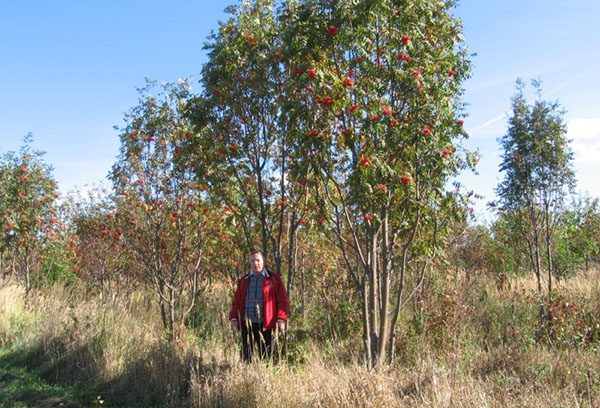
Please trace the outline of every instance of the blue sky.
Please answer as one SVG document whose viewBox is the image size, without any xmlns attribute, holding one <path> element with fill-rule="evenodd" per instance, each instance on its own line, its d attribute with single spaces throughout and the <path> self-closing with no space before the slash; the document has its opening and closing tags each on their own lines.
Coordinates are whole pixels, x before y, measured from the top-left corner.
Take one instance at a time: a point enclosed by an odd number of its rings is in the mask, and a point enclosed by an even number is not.
<svg viewBox="0 0 600 408">
<path fill-rule="evenodd" d="M 206 0 L 119 0 L 90 1 L 2 0 L 0 11 L 0 153 L 18 149 L 26 133 L 33 132 L 34 147 L 46 151 L 45 160 L 54 167 L 54 174 L 62 191 L 72 190 L 76 186 L 85 189 L 105 178 L 118 152 L 118 134 L 112 127 L 123 125 L 123 114 L 137 103 L 136 87 L 143 86 L 145 77 L 160 81 L 172 81 L 191 76 L 197 79 L 206 59 L 202 46 L 209 34 L 225 16 L 223 9 L 234 1 Z M 544 99 L 558 100 L 567 112 L 564 117 L 568 125 L 575 157 L 579 190 L 600 198 L 600 187 L 594 175 L 600 174 L 600 77 L 597 72 L 600 65 L 600 30 L 597 20 L 600 15 L 600 0 L 462 0 L 453 13 L 463 20 L 465 41 L 473 56 L 473 77 L 464 83 L 469 115 L 464 126 L 471 135 L 465 146 L 480 151 L 482 158 L 478 167 L 479 174 L 460 176 L 463 184 L 486 197 L 474 205 L 478 214 L 484 214 L 485 202 L 494 199 L 493 190 L 502 177 L 498 172 L 499 139 L 506 131 L 506 115 L 510 113 L 510 99 L 515 91 L 514 83 L 518 77 L 543 79 Z M 194 79 L 195 91 L 200 87 Z"/>
</svg>

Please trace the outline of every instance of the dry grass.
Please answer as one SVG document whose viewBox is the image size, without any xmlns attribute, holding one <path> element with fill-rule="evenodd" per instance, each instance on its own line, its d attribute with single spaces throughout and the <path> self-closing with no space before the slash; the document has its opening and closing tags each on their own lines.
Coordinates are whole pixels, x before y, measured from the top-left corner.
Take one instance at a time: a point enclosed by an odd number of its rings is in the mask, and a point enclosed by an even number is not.
<svg viewBox="0 0 600 408">
<path fill-rule="evenodd" d="M 567 292 L 583 296 L 591 300 L 593 299 L 600 300 L 600 268 L 591 268 L 587 271 L 583 270 L 573 277 L 568 279 L 557 280 L 553 280 L 553 287 L 560 292 Z M 523 291 L 527 292 L 532 291 L 537 291 L 537 281 L 530 276 L 512 278 L 510 282 L 510 286 L 513 291 Z M 542 288 L 547 291 L 547 277 L 544 275 L 541 280 Z"/>
<path fill-rule="evenodd" d="M 335 345 L 313 341 L 296 353 L 305 353 L 294 364 L 286 361 L 273 365 L 257 362 L 247 365 L 239 361 L 236 343 L 227 334 L 227 323 L 222 316 L 215 320 L 214 313 L 223 313 L 228 294 L 223 288 L 206 295 L 199 318 L 202 326 L 191 330 L 185 345 L 173 348 L 163 342 L 154 304 L 146 294 L 138 292 L 107 299 L 80 289 L 53 288 L 24 300 L 23 291 L 13 285 L 0 288 L 0 341 L 3 348 L 22 355 L 23 361 L 55 381 L 93 385 L 104 398 L 106 406 L 239 407 L 277 406 L 286 407 L 600 407 L 600 356 L 597 348 L 555 348 L 552 344 L 536 343 L 526 344 L 510 337 L 519 330 L 511 315 L 497 315 L 501 326 L 515 325 L 503 335 L 497 334 L 498 322 L 463 322 L 471 324 L 441 346 L 431 343 L 427 334 L 404 338 L 410 343 L 394 364 L 379 370 L 367 370 L 357 358 L 344 361 L 334 356 Z M 598 300 L 598 270 L 592 274 L 561 283 L 560 289 Z M 510 310 L 511 293 L 501 293 L 490 286 L 486 300 L 490 310 Z M 513 282 L 513 291 L 521 291 L 532 283 L 523 279 Z M 482 310 L 471 319 L 483 319 L 488 311 Z M 465 286 L 456 278 L 456 290 Z M 486 340 L 484 336 L 495 336 L 499 341 Z"/>
<path fill-rule="evenodd" d="M 29 320 L 23 316 L 24 311 L 24 289 L 18 286 L 10 285 L 12 286 L 4 286 L 0 287 L 0 347 L 11 341 L 10 337 L 12 333 L 19 329 L 20 320 L 21 321 Z"/>
<path fill-rule="evenodd" d="M 396 366 L 370 371 L 359 365 L 332 366 L 319 358 L 318 351 L 311 362 L 302 367 L 279 366 L 269 367 L 262 364 L 244 365 L 234 360 L 211 360 L 210 369 L 203 367 L 194 371 L 192 383 L 192 406 L 203 407 L 257 407 L 264 404 L 282 407 L 487 407 L 597 407 L 592 400 L 598 394 L 588 395 L 588 381 L 577 377 L 576 373 L 579 368 L 600 362 L 597 356 L 579 356 L 573 361 L 561 363 L 554 354 L 539 351 L 520 355 L 523 359 L 532 358 L 530 362 L 523 360 L 516 362 L 507 370 L 497 370 L 485 376 L 480 376 L 477 372 L 466 373 L 455 365 L 456 359 L 454 355 L 438 356 L 427 355 L 417 359 L 417 364 L 410 367 Z M 556 381 L 564 381 L 564 387 L 556 388 Z M 556 368 L 543 370 L 558 362 Z M 565 371 L 572 364 L 576 364 L 569 372 Z M 507 358 L 498 354 L 494 358 L 501 359 Z M 477 358 L 486 359 L 491 357 L 482 355 Z"/>
</svg>

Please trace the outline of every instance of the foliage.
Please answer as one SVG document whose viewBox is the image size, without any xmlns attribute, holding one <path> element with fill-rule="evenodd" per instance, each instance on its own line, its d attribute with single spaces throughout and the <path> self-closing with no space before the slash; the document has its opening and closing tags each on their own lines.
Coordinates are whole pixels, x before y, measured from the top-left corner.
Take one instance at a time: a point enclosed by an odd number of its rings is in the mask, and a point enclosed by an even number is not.
<svg viewBox="0 0 600 408">
<path fill-rule="evenodd" d="M 453 1 L 288 0 L 246 0 L 228 10 L 231 16 L 206 43 L 209 59 L 202 72 L 202 94 L 192 95 L 188 80 L 158 85 L 150 81 L 140 91 L 139 103 L 126 114 L 120 133 L 121 150 L 111 172 L 113 192 L 93 192 L 88 199 L 66 197 L 56 206 L 56 187 L 40 153 L 31 150 L 29 136 L 20 154 L 7 153 L 0 169 L 0 239 L 1 269 L 30 284 L 77 287 L 78 278 L 99 291 L 102 305 L 142 293 L 145 308 L 150 304 L 145 290 L 151 290 L 161 315 L 144 314 L 146 320 L 161 324 L 170 341 L 185 350 L 195 347 L 227 354 L 226 310 L 235 280 L 247 271 L 247 253 L 259 246 L 267 255 L 269 266 L 285 278 L 293 302 L 287 348 L 289 361 L 300 366 L 309 362 L 313 347 L 342 363 L 359 360 L 360 348 L 367 368 L 400 358 L 399 365 L 413 363 L 429 349 L 449 356 L 458 349 L 466 354 L 459 368 L 487 373 L 487 360 L 471 369 L 473 354 L 549 346 L 577 350 L 598 347 L 597 310 L 593 300 L 552 291 L 549 297 L 511 292 L 512 285 L 534 267 L 540 289 L 540 269 L 549 268 L 549 277 L 578 278 L 580 269 L 598 258 L 598 213 L 596 201 L 585 200 L 564 208 L 574 175 L 559 104 L 539 100 L 529 106 L 519 81 L 508 133 L 502 140 L 504 180 L 499 186 L 498 218 L 488 227 L 469 222 L 467 207 L 472 195 L 456 178 L 461 171 L 475 167 L 477 155 L 464 149 L 462 82 L 470 76 L 469 56 L 463 42 L 460 21 L 451 16 Z M 107 331 L 88 333 L 77 324 L 83 315 L 57 319 L 37 353 L 48 353 L 50 371 L 62 375 L 75 365 L 93 377 L 108 364 L 102 348 L 117 341 Z M 170 345 L 139 345 L 130 339 L 126 343 L 140 359 L 121 385 L 131 383 L 136 371 L 164 363 L 170 372 L 162 391 L 174 384 L 178 394 L 204 375 L 185 370 L 211 370 L 209 363 L 182 359 Z M 140 348 L 157 346 L 160 350 L 141 355 Z M 80 329 L 85 333 L 77 342 L 69 343 Z M 539 320 L 541 306 L 549 319 Z M 76 360 L 92 359 L 87 367 Z"/>
<path fill-rule="evenodd" d="M 56 234 L 47 241 L 41 257 L 42 264 L 39 271 L 46 275 L 42 278 L 46 284 L 51 286 L 57 284 L 67 284 L 72 283 L 78 278 L 74 270 L 75 256 L 71 250 L 71 246 L 67 241 L 70 235 L 64 234 Z"/>
<path fill-rule="evenodd" d="M 118 234 L 109 236 L 110 232 L 119 230 L 112 215 L 116 212 L 115 205 L 110 194 L 106 190 L 94 189 L 88 192 L 86 198 L 79 195 L 66 196 L 61 206 L 63 214 L 68 220 L 69 229 L 64 234 L 64 243 L 65 249 L 73 259 L 73 272 L 79 278 L 98 289 L 104 294 L 112 295 L 120 289 L 131 289 L 139 282 L 133 271 L 138 269 L 134 259 L 123 247 L 118 245 Z"/>
<path fill-rule="evenodd" d="M 569 147 L 566 137 L 566 125 L 558 103 L 541 100 L 541 85 L 539 81 L 532 81 L 534 87 L 537 91 L 539 97 L 533 104 L 529 105 L 524 95 L 524 84 L 522 80 L 517 80 L 517 92 L 512 99 L 513 115 L 509 120 L 509 127 L 507 133 L 501 140 L 503 152 L 500 170 L 505 172 L 504 179 L 496 189 L 502 209 L 515 217 L 520 218 L 519 229 L 521 236 L 527 243 L 532 264 L 538 280 L 538 290 L 541 292 L 542 247 L 545 246 L 545 257 L 548 274 L 548 292 L 552 292 L 553 256 L 553 243 L 555 239 L 555 228 L 558 222 L 561 208 L 568 193 L 572 191 L 575 181 L 572 165 L 573 154 Z"/>
<path fill-rule="evenodd" d="M 600 342 L 600 311 L 597 306 L 592 305 L 584 298 L 555 293 L 544 299 L 545 307 L 549 314 L 549 318 L 545 323 L 542 333 L 552 344 L 567 348 L 570 347 L 578 347 Z"/>
<path fill-rule="evenodd" d="M 598 199 L 585 198 L 574 202 L 571 207 L 565 209 L 561 218 L 562 222 L 557 231 L 557 235 L 562 239 L 557 239 L 556 246 L 555 273 L 557 277 L 561 278 L 575 275 L 583 266 L 588 272 L 590 262 L 597 258 L 600 250 L 600 214 L 598 206 Z"/>
<path fill-rule="evenodd" d="M 237 7 L 230 7 L 231 17 L 210 37 L 210 41 L 205 47 L 208 51 L 209 60 L 203 70 L 202 82 L 205 93 L 195 99 L 190 114 L 197 131 L 189 144 L 189 151 L 193 161 L 200 164 L 195 168 L 199 180 L 209 192 L 215 206 L 223 206 L 228 212 L 224 227 L 231 239 L 224 243 L 224 249 L 229 254 L 224 258 L 235 259 L 246 265 L 245 256 L 256 247 L 261 248 L 274 272 L 282 274 L 286 271 L 288 290 L 293 286 L 296 273 L 296 261 L 299 243 L 306 238 L 306 228 L 310 226 L 310 200 L 305 183 L 290 182 L 289 171 L 295 148 L 286 138 L 288 124 L 283 120 L 282 107 L 286 100 L 286 85 L 289 68 L 284 64 L 280 49 L 282 23 L 278 19 L 274 1 L 261 0 L 252 2 L 243 2 Z"/>
<path fill-rule="evenodd" d="M 475 277 L 479 274 L 494 270 L 502 257 L 501 251 L 498 251 L 498 245 L 491 232 L 485 225 L 476 225 L 464 221 L 453 224 L 452 232 L 444 246 L 445 260 L 449 264 L 448 269 L 455 272 L 462 271 L 470 277 Z"/>
<path fill-rule="evenodd" d="M 56 184 L 51 175 L 51 168 L 43 160 L 43 152 L 35 150 L 30 146 L 34 138 L 29 134 L 24 139 L 24 143 L 19 152 L 8 152 L 4 154 L 0 168 L 0 232 L 0 268 L 4 274 L 15 275 L 18 280 L 23 281 L 28 292 L 34 284 L 39 287 L 41 266 L 40 262 L 45 242 L 48 238 L 57 234 L 58 227 L 55 212 L 55 200 L 58 196 L 56 189 Z M 32 282 L 34 272 L 36 282 Z"/>
<path fill-rule="evenodd" d="M 99 214 L 112 227 L 101 231 L 96 239 L 113 240 L 116 248 L 122 248 L 134 259 L 137 277 L 155 292 L 160 309 L 163 325 L 172 341 L 180 339 L 184 328 L 185 319 L 194 307 L 197 294 L 205 287 L 206 278 L 210 277 L 212 252 L 218 249 L 221 213 L 206 205 L 205 196 L 197 187 L 192 165 L 182 160 L 179 154 L 183 144 L 190 136 L 191 127 L 185 116 L 190 96 L 188 82 L 182 81 L 176 84 L 163 84 L 157 95 L 152 95 L 153 83 L 140 90 L 141 102 L 126 115 L 126 127 L 122 129 L 120 154 L 111 174 L 115 192 L 114 203 L 114 213 Z"/>
<path fill-rule="evenodd" d="M 529 248 L 523 241 L 522 235 L 523 219 L 520 217 L 510 213 L 500 213 L 498 217 L 493 224 L 492 229 L 495 238 L 494 242 L 497 249 L 496 256 L 502 264 L 505 278 L 517 276 L 521 276 L 531 271 L 532 265 Z M 498 267 L 496 271 L 498 274 Z"/>
<path fill-rule="evenodd" d="M 463 201 L 456 192 L 448 193 L 445 188 L 446 182 L 472 160 L 469 153 L 460 151 L 459 141 L 463 138 L 460 82 L 470 74 L 466 51 L 461 44 L 460 23 L 448 14 L 452 4 L 423 1 L 409 5 L 399 5 L 392 2 L 346 2 L 306 1 L 286 8 L 282 20 L 295 22 L 285 27 L 282 59 L 288 67 L 284 114 L 288 129 L 288 143 L 295 146 L 290 180 L 307 183 L 319 204 L 319 217 L 326 225 L 328 235 L 341 253 L 363 307 L 363 321 L 366 359 L 371 364 L 384 361 L 401 304 L 408 295 L 403 292 L 409 272 L 418 276 L 433 259 L 437 242 L 449 219 L 456 214 L 456 203 Z"/>
<path fill-rule="evenodd" d="M 204 94 L 193 99 L 189 112 L 195 131 L 186 144 L 186 156 L 194 162 L 198 182 L 205 188 L 214 205 L 232 211 L 225 225 L 234 242 L 223 244 L 228 258 L 238 259 L 256 245 L 259 230 L 261 246 L 278 274 L 287 270 L 288 289 L 293 287 L 298 268 L 299 243 L 328 237 L 337 248 L 363 308 L 365 355 L 370 365 L 384 359 L 401 305 L 407 299 L 402 289 L 419 285 L 451 218 L 457 217 L 457 208 L 469 198 L 460 192 L 460 182 L 451 193 L 445 189 L 450 179 L 477 160 L 461 147 L 463 118 L 461 81 L 468 77 L 470 66 L 460 32 L 460 22 L 449 13 L 454 2 L 422 1 L 405 5 L 389 1 L 283 1 L 278 9 L 272 0 L 244 1 L 228 10 L 232 14 L 207 43 L 209 59 L 203 70 Z"/>
</svg>

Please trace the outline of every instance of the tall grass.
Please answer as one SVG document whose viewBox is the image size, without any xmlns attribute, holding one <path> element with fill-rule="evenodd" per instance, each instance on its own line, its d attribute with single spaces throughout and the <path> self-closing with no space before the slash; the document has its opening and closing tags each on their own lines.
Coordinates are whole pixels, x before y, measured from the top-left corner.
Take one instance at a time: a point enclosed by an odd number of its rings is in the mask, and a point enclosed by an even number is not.
<svg viewBox="0 0 600 408">
<path fill-rule="evenodd" d="M 48 381 L 88 387 L 91 395 L 101 394 L 105 406 L 160 407 L 348 407 L 600 407 L 600 356 L 597 338 L 588 344 L 563 340 L 557 335 L 543 335 L 545 328 L 538 320 L 538 302 L 525 278 L 513 282 L 509 291 L 498 291 L 494 285 L 455 276 L 450 280 L 431 282 L 426 296 L 403 311 L 398 330 L 397 355 L 393 364 L 377 370 L 368 370 L 360 363 L 360 333 L 347 338 L 317 336 L 295 327 L 306 326 L 301 322 L 290 321 L 287 354 L 277 365 L 257 362 L 247 365 L 239 361 L 238 339 L 229 332 L 226 317 L 230 294 L 227 288 L 218 286 L 203 293 L 184 342 L 173 347 L 165 342 L 156 308 L 150 295 L 142 291 L 106 298 L 85 288 L 56 286 L 26 297 L 23 291 L 13 285 L 0 288 L 0 344 L 3 356 L 11 362 L 35 371 Z M 599 271 L 561 283 L 558 290 L 568 299 L 576 299 L 578 311 L 593 317 L 600 306 Z M 571 320 L 556 322 L 569 326 Z M 564 337 L 577 334 L 566 330 Z"/>
</svg>

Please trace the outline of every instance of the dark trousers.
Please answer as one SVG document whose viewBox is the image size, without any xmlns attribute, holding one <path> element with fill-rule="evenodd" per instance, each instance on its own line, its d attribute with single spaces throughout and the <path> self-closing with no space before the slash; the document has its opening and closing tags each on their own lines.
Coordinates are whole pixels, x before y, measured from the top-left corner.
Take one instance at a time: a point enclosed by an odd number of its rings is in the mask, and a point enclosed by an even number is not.
<svg viewBox="0 0 600 408">
<path fill-rule="evenodd" d="M 262 331 L 262 323 L 242 322 L 241 326 L 242 338 L 242 360 L 249 362 L 255 354 L 264 359 L 269 359 L 271 355 L 272 339 L 272 330 Z"/>
</svg>

